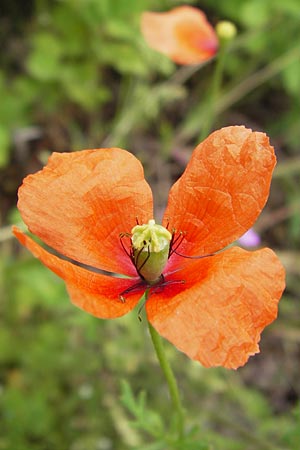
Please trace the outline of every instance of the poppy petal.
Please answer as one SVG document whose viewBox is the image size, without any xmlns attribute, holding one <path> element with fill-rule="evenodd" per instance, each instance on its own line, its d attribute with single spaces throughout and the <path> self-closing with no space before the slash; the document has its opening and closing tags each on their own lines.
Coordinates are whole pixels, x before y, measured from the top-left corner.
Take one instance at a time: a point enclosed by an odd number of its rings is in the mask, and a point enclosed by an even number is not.
<svg viewBox="0 0 300 450">
<path fill-rule="evenodd" d="M 209 59 L 216 53 L 218 46 L 218 40 L 215 32 L 212 26 L 208 22 L 204 13 L 198 9 L 188 6 L 182 6 L 173 9 L 167 12 L 160 13 L 148 12 L 143 12 L 141 20 L 141 29 L 145 39 L 150 47 L 166 55 L 175 62 L 181 64 L 197 64 Z"/>
<path fill-rule="evenodd" d="M 61 259 L 45 250 L 32 239 L 16 227 L 13 227 L 13 232 L 21 244 L 25 246 L 46 266 L 66 282 L 66 286 L 72 302 L 77 306 L 92 315 L 102 319 L 119 317 L 130 311 L 136 306 L 143 292 L 131 294 L 123 303 L 119 298 L 120 294 L 134 283 L 134 279 L 129 279 L 112 277 L 92 272 Z"/>
<path fill-rule="evenodd" d="M 267 248 L 253 252 L 248 252 L 237 247 L 233 247 L 217 255 L 196 261 L 190 264 L 181 272 L 176 272 L 177 282 L 180 278 L 186 282 L 182 284 L 176 283 L 175 276 L 169 280 L 162 292 L 149 298 L 146 305 L 146 309 L 149 321 L 159 333 L 192 359 L 197 360 L 206 367 L 221 366 L 228 368 L 237 368 L 245 364 L 250 356 L 260 351 L 258 345 L 262 330 L 277 317 L 277 305 L 285 285 L 285 272 L 280 262 L 274 253 Z"/>
<path fill-rule="evenodd" d="M 87 150 L 71 153 L 53 153 L 44 169 L 26 178 L 19 190 L 18 207 L 24 220 L 30 231 L 55 250 L 68 257 L 80 262 L 97 268 L 128 275 L 137 275 L 129 257 L 123 251 L 120 240 L 120 233 L 130 232 L 138 219 L 142 224 L 153 218 L 153 203 L 151 189 L 145 180 L 142 166 L 135 156 L 124 150 L 116 148 L 105 149 Z"/>
<path fill-rule="evenodd" d="M 197 146 L 193 153 L 190 161 L 180 179 L 171 188 L 163 223 L 169 223 L 169 228 L 185 233 L 185 238 L 178 251 L 187 255 L 207 255 L 220 250 L 240 237 L 251 227 L 259 215 L 267 200 L 269 192 L 272 174 L 276 161 L 274 150 L 265 134 L 260 132 L 255 132 L 242 126 L 232 126 L 214 132 L 202 143 Z"/>
</svg>

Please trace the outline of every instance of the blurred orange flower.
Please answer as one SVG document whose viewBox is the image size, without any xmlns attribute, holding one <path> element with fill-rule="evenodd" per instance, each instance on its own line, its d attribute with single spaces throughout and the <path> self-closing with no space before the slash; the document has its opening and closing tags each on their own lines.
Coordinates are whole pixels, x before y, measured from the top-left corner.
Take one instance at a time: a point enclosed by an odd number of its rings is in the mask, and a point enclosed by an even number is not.
<svg viewBox="0 0 300 450">
<path fill-rule="evenodd" d="M 62 255 L 64 259 L 49 252 L 14 226 L 15 237 L 49 268 L 64 280 L 73 303 L 89 313 L 100 318 L 116 318 L 134 309 L 146 288 L 150 294 L 145 305 L 148 320 L 158 332 L 191 358 L 199 361 L 207 367 L 220 365 L 229 368 L 236 368 L 246 363 L 249 357 L 259 351 L 258 344 L 262 330 L 276 318 L 278 303 L 285 285 L 285 272 L 276 255 L 268 247 L 251 253 L 236 246 L 220 251 L 245 233 L 252 225 L 266 203 L 275 161 L 274 151 L 265 134 L 251 131 L 242 126 L 233 126 L 214 132 L 202 143 L 197 146 L 184 173 L 170 190 L 168 204 L 163 218 L 164 232 L 171 235 L 170 249 L 165 266 L 156 280 L 149 282 L 141 269 L 145 262 L 138 267 L 137 263 L 141 250 L 134 259 L 132 229 L 136 228 L 136 218 L 140 224 L 154 223 L 152 191 L 145 180 L 141 164 L 131 153 L 117 148 L 88 150 L 71 153 L 53 153 L 44 169 L 26 178 L 19 190 L 18 207 L 30 231 Z M 97 272 L 95 268 L 123 275 L 113 276 Z M 152 256 L 149 251 L 146 263 Z"/>
<path fill-rule="evenodd" d="M 205 14 L 200 10 L 190 6 L 179 6 L 167 12 L 160 13 L 148 12 L 143 13 L 141 19 L 141 31 L 146 41 L 150 47 L 166 55 L 175 62 L 179 64 L 199 64 L 211 58 L 217 52 L 218 46 L 218 39 L 214 29 L 207 20 Z"/>
</svg>

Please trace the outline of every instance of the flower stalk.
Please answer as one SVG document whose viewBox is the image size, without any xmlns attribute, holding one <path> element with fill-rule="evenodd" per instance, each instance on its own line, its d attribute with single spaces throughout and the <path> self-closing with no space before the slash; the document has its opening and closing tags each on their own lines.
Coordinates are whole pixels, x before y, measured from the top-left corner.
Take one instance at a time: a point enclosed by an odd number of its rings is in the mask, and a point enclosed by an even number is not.
<svg viewBox="0 0 300 450">
<path fill-rule="evenodd" d="M 150 334 L 155 351 L 160 365 L 166 380 L 175 413 L 176 419 L 176 428 L 178 432 L 178 438 L 181 439 L 184 434 L 184 410 L 181 401 L 178 387 L 177 382 L 172 369 L 167 359 L 161 336 L 157 332 L 148 320 L 148 325 Z M 147 299 L 148 293 L 147 290 L 145 294 L 145 299 Z"/>
<path fill-rule="evenodd" d="M 229 22 L 220 22 L 216 28 L 217 34 L 219 38 L 219 50 L 216 56 L 216 62 L 214 71 L 212 81 L 211 89 L 209 94 L 207 110 L 205 116 L 205 120 L 202 127 L 200 137 L 200 141 L 204 140 L 207 137 L 211 130 L 214 122 L 215 110 L 215 106 L 217 103 L 221 88 L 222 84 L 224 70 L 226 57 L 227 53 L 228 45 L 235 36 L 236 32 L 235 26 Z"/>
</svg>

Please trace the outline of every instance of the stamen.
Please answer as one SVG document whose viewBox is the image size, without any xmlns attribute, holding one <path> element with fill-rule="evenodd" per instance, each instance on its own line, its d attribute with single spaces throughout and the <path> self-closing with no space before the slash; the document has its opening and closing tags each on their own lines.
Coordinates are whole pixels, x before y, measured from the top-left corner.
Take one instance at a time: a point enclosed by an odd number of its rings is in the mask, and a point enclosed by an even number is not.
<svg viewBox="0 0 300 450">
<path fill-rule="evenodd" d="M 184 280 L 167 280 L 166 282 L 162 272 L 169 257 L 174 253 L 180 255 L 177 251 L 185 237 L 186 233 L 181 231 L 178 234 L 174 228 L 171 233 L 168 229 L 169 220 L 167 224 L 167 228 L 156 224 L 153 219 L 148 221 L 148 224 L 140 225 L 138 219 L 136 218 L 137 225 L 132 230 L 130 234 L 126 232 L 119 235 L 121 245 L 124 252 L 130 259 L 140 278 L 138 282 L 129 287 L 119 294 L 119 300 L 124 303 L 127 295 L 138 291 L 142 289 L 149 289 L 149 295 L 155 294 L 165 286 L 173 284 L 184 283 Z M 138 311 L 139 320 L 141 320 L 140 313 L 145 303 L 145 301 Z M 124 238 L 129 239 L 128 243 L 124 242 Z"/>
<path fill-rule="evenodd" d="M 156 284 L 167 263 L 168 259 L 170 243 L 172 235 L 166 228 L 161 225 L 156 224 L 154 219 L 150 219 L 147 224 L 137 225 L 131 230 L 131 246 L 133 257 L 133 262 L 137 271 L 141 278 L 151 285 Z"/>
<path fill-rule="evenodd" d="M 141 277 L 142 278 L 144 278 L 141 274 L 140 272 L 141 270 L 144 266 L 150 257 L 150 245 L 148 245 L 147 250 L 147 255 L 140 267 L 136 267 L 138 266 L 138 259 L 141 254 L 144 250 L 145 247 L 141 248 L 138 252 L 135 262 L 135 266 L 138 273 Z"/>
<path fill-rule="evenodd" d="M 127 302 L 126 301 L 126 299 L 125 295 L 133 293 L 136 291 L 138 291 L 142 288 L 147 287 L 147 284 L 142 280 L 140 280 L 140 281 L 134 284 L 123 291 L 119 294 L 119 300 L 123 303 Z"/>
<path fill-rule="evenodd" d="M 147 298 L 146 298 L 141 305 L 138 311 L 138 319 L 141 323 L 142 321 L 141 312 L 143 309 L 145 305 L 147 300 L 149 299 Z"/>
<path fill-rule="evenodd" d="M 168 280 L 166 281 L 162 273 L 156 278 L 151 274 L 148 278 L 148 272 L 143 270 L 151 256 L 157 255 L 155 248 L 152 249 L 153 245 L 160 245 L 156 235 L 153 231 L 154 227 L 162 228 L 170 237 L 167 260 L 174 254 L 181 257 L 189 259 L 200 259 L 213 256 L 216 254 L 211 254 L 196 256 L 192 256 L 181 254 L 178 250 L 186 236 L 186 232 L 182 231 L 178 232 L 174 228 L 171 233 L 167 230 L 169 226 L 169 220 L 165 228 L 156 225 L 154 220 L 150 220 L 148 224 L 140 226 L 139 223 L 138 218 L 136 218 L 136 224 L 142 228 L 139 242 L 139 246 L 135 245 L 134 244 L 133 236 L 136 231 L 134 227 L 133 231 L 134 233 L 120 233 L 119 237 L 122 248 L 125 253 L 130 259 L 140 278 L 138 282 L 129 287 L 119 294 L 119 300 L 124 303 L 126 300 L 126 295 L 136 292 L 142 289 L 149 289 L 149 296 L 156 293 L 164 287 L 173 284 L 182 284 L 186 282 L 183 280 Z M 141 313 L 146 301 L 144 301 L 138 312 L 138 317 L 141 321 Z M 129 243 L 127 246 L 124 242 L 124 238 L 129 239 Z"/>
<path fill-rule="evenodd" d="M 203 255 L 193 256 L 186 255 L 179 253 L 175 250 L 174 250 L 173 254 L 174 253 L 179 256 L 184 258 L 191 259 L 201 259 L 214 256 L 217 254 L 215 253 Z"/>
<path fill-rule="evenodd" d="M 180 231 L 176 237 L 176 230 L 173 230 L 172 234 L 172 238 L 170 244 L 169 256 L 167 257 L 170 258 L 174 253 L 177 255 L 184 258 L 191 259 L 202 259 L 208 257 L 214 256 L 216 254 L 214 253 L 204 255 L 194 256 L 185 255 L 177 251 L 180 246 L 185 238 L 186 232 Z"/>
<path fill-rule="evenodd" d="M 155 285 L 146 285 L 149 290 L 147 298 L 144 300 L 140 307 L 138 311 L 138 318 L 140 322 L 142 321 L 141 314 L 141 312 L 150 296 L 160 291 L 163 287 L 174 284 L 184 284 L 186 280 L 168 280 L 166 281 L 163 274 L 162 274 L 160 278 L 160 281 Z"/>
<path fill-rule="evenodd" d="M 181 231 L 178 233 L 180 234 L 175 237 L 176 233 L 176 231 L 173 231 L 172 235 L 171 244 L 170 242 L 169 259 L 174 252 L 175 254 L 177 250 L 181 244 L 184 238 L 186 233 Z"/>
<path fill-rule="evenodd" d="M 120 233 L 119 237 L 121 245 L 124 251 L 129 258 L 132 259 L 132 255 L 130 250 L 130 253 L 127 248 L 125 246 L 123 242 L 123 238 L 125 237 L 130 238 L 130 234 L 128 233 Z"/>
<path fill-rule="evenodd" d="M 153 287 L 151 291 L 151 294 L 154 294 L 162 288 L 166 286 L 168 286 L 174 284 L 185 284 L 185 280 L 181 280 L 183 279 L 179 280 L 170 280 L 164 281 L 161 283 Z"/>
</svg>

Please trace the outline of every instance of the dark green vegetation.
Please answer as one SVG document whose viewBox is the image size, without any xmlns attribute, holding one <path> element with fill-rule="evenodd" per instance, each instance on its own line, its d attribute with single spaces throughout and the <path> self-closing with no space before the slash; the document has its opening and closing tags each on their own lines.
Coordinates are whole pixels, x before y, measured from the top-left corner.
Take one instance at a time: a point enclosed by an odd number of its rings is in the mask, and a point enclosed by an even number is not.
<svg viewBox="0 0 300 450">
<path fill-rule="evenodd" d="M 214 61 L 202 67 L 179 67 L 147 47 L 139 33 L 139 15 L 144 10 L 166 10 L 183 2 L 168 0 L 114 0 L 10 1 L 1 1 L 0 30 L 1 49 L 0 58 L 0 244 L 1 248 L 0 265 L 0 450 L 57 450 L 164 449 L 173 448 L 168 436 L 169 414 L 168 393 L 151 345 L 145 321 L 139 322 L 136 312 L 115 321 L 100 321 L 76 309 L 70 304 L 62 282 L 35 260 L 10 237 L 10 224 L 21 222 L 15 207 L 17 188 L 24 176 L 39 169 L 51 151 L 65 151 L 87 148 L 121 146 L 135 153 L 143 162 L 147 178 L 153 188 L 158 214 L 165 203 L 169 187 L 183 170 L 193 148 L 198 143 L 208 104 Z M 300 220 L 299 178 L 300 168 L 300 15 L 299 0 L 205 0 L 189 2 L 204 10 L 213 24 L 222 19 L 232 20 L 238 28 L 238 35 L 228 50 L 222 89 L 215 104 L 215 128 L 231 124 L 242 124 L 268 133 L 275 148 L 278 159 L 269 202 L 255 228 L 260 234 L 264 245 L 273 247 L 287 268 L 287 290 L 281 303 L 279 319 L 262 334 L 261 353 L 236 372 L 219 369 L 203 369 L 166 344 L 170 360 L 178 379 L 187 413 L 187 425 L 190 429 L 190 444 L 182 444 L 181 449 L 201 449 L 199 439 L 205 448 L 220 450 L 298 450 L 300 438 L 299 324 Z"/>
</svg>

